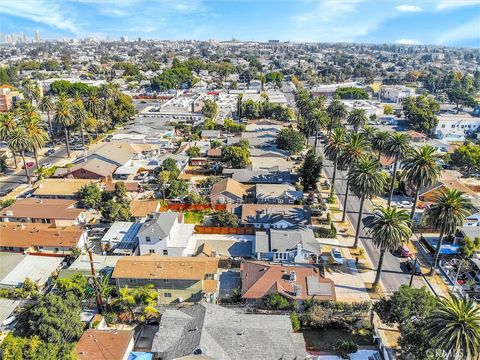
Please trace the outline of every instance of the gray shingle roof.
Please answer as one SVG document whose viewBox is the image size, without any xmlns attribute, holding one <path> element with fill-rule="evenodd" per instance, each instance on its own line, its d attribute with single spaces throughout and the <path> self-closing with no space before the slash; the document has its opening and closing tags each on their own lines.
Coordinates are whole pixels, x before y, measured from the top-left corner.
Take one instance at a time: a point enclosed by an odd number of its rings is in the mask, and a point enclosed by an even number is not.
<svg viewBox="0 0 480 360">
<path fill-rule="evenodd" d="M 318 252 L 320 248 L 319 244 L 316 240 L 312 229 L 299 226 L 287 229 L 270 229 L 268 234 L 264 232 L 257 232 L 255 242 L 255 252 L 272 252 L 270 251 L 284 252 L 292 250 L 296 248 L 297 244 L 301 244 L 304 249 L 314 252 Z"/>
<path fill-rule="evenodd" d="M 168 236 L 175 222 L 179 215 L 179 213 L 175 212 L 165 212 L 161 213 L 155 213 L 152 219 L 146 221 L 138 233 L 138 236 L 145 236 L 158 235 L 162 239 Z"/>
</svg>

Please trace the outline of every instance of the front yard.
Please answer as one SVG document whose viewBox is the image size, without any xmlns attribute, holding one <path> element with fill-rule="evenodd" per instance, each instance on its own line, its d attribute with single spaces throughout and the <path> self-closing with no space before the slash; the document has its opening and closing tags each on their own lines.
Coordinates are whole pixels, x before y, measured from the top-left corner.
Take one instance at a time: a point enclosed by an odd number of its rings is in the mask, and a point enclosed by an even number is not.
<svg viewBox="0 0 480 360">
<path fill-rule="evenodd" d="M 351 340 L 360 347 L 367 346 L 374 346 L 373 339 L 371 332 L 367 331 L 362 331 L 355 333 L 350 332 L 349 330 L 336 328 L 329 328 L 327 329 L 305 329 L 301 331 L 303 333 L 308 351 L 327 351 L 331 352 L 335 347 L 339 340 Z"/>
</svg>

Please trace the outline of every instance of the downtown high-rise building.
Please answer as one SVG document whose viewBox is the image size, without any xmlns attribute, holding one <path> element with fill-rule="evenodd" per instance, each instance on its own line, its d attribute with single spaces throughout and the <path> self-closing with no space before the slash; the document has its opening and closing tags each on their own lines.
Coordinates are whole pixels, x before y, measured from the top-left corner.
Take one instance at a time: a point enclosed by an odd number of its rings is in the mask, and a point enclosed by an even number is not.
<svg viewBox="0 0 480 360">
<path fill-rule="evenodd" d="M 37 28 L 37 30 L 35 30 L 35 42 L 39 43 L 41 40 L 40 32 Z"/>
</svg>

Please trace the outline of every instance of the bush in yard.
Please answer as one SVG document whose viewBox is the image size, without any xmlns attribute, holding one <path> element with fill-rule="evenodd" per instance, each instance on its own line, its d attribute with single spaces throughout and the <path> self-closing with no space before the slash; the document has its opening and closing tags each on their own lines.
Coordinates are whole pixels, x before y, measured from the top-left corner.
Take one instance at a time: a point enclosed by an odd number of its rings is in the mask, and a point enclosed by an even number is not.
<svg viewBox="0 0 480 360">
<path fill-rule="evenodd" d="M 218 227 L 238 227 L 239 223 L 238 217 L 234 214 L 227 211 L 216 211 L 218 212 L 214 212 L 211 216 L 211 222 L 213 226 Z"/>
<path fill-rule="evenodd" d="M 358 345 L 351 340 L 349 339 L 339 339 L 337 342 L 335 347 L 342 357 L 346 357 L 350 354 L 352 353 L 356 353 L 358 350 Z"/>
<path fill-rule="evenodd" d="M 329 228 L 324 227 L 320 227 L 315 229 L 315 233 L 316 237 L 323 238 L 336 238 L 337 234 L 337 230 L 333 223 L 331 223 Z"/>
<path fill-rule="evenodd" d="M 300 330 L 301 326 L 301 324 L 297 314 L 296 313 L 292 313 L 291 316 L 290 315 L 293 330 L 296 331 Z"/>
<path fill-rule="evenodd" d="M 289 300 L 277 293 L 272 293 L 268 295 L 264 298 L 264 300 L 265 306 L 270 309 L 279 310 L 285 310 L 290 309 L 292 305 L 291 304 Z"/>
</svg>

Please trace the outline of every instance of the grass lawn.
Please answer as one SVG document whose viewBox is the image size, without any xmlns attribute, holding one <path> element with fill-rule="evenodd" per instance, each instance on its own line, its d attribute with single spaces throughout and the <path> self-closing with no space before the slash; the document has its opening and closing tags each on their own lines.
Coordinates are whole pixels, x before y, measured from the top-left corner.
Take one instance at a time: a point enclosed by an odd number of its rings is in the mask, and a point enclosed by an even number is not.
<svg viewBox="0 0 480 360">
<path fill-rule="evenodd" d="M 189 211 L 184 213 L 184 222 L 188 224 L 203 224 L 203 220 L 205 216 L 206 213 L 201 211 Z"/>
<path fill-rule="evenodd" d="M 335 345 L 339 339 L 349 339 L 356 343 L 359 346 L 374 345 L 371 333 L 367 333 L 366 335 L 354 334 L 346 330 L 334 328 L 328 329 L 308 329 L 302 330 L 306 342 L 307 350 L 312 351 L 332 351 Z"/>
</svg>

